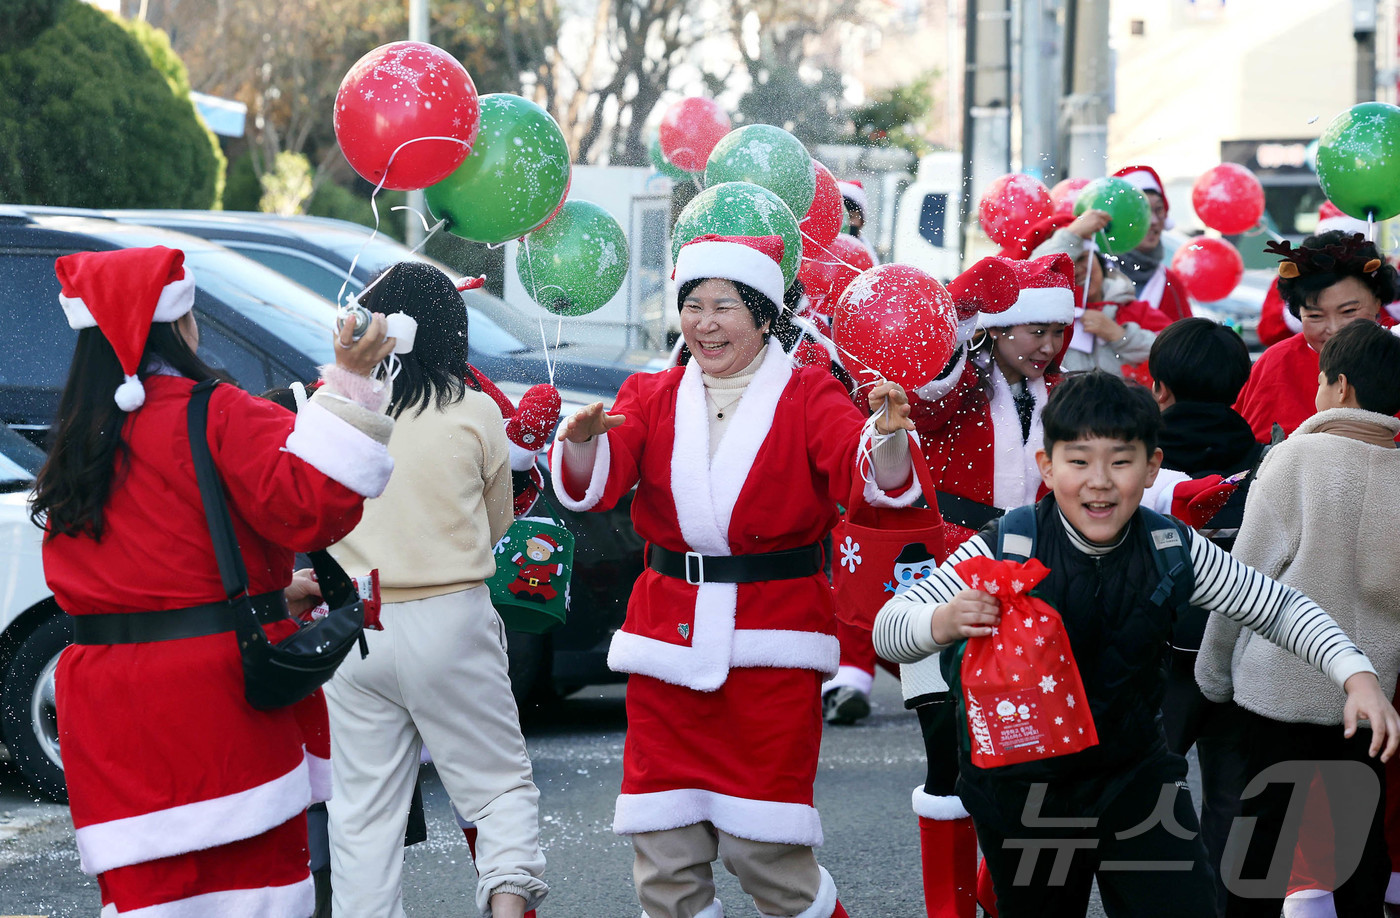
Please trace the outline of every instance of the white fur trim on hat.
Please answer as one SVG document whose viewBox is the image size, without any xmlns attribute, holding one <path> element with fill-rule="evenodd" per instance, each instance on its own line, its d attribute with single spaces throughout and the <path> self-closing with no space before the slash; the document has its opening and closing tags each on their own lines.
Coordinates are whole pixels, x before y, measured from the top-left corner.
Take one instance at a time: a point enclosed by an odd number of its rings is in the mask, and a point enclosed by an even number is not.
<svg viewBox="0 0 1400 918">
<path fill-rule="evenodd" d="M 863 213 L 868 215 L 869 208 L 867 195 L 862 186 L 850 181 L 838 181 L 838 187 L 842 196 L 858 205 Z"/>
<path fill-rule="evenodd" d="M 1073 322 L 1076 303 L 1073 290 L 1062 287 L 1047 288 L 1027 288 L 1022 290 L 1015 304 L 1009 309 L 997 314 L 981 314 L 980 327 L 1004 328 L 1018 325 L 1050 323 L 1069 324 Z"/>
<path fill-rule="evenodd" d="M 768 297 L 778 309 L 782 308 L 786 283 L 779 263 L 761 251 L 741 243 L 716 240 L 698 240 L 682 246 L 675 265 L 675 281 L 678 287 L 692 280 L 718 278 L 744 283 Z"/>
<path fill-rule="evenodd" d="M 115 391 L 115 402 L 121 410 L 128 413 L 136 411 L 145 403 L 145 390 L 138 376 L 134 375 L 126 375 L 124 381 Z"/>
<path fill-rule="evenodd" d="M 1344 215 L 1320 219 L 1313 233 L 1318 234 L 1338 230 L 1353 234 L 1366 234 L 1369 229 L 1366 221 Z"/>
<path fill-rule="evenodd" d="M 1152 191 L 1165 197 L 1165 192 L 1157 178 L 1151 171 L 1144 169 L 1134 169 L 1116 176 L 1141 191 Z"/>
<path fill-rule="evenodd" d="M 179 280 L 171 282 L 164 287 L 157 302 L 152 322 L 175 322 L 192 309 L 196 287 L 192 271 L 188 266 L 183 266 L 184 276 Z M 97 322 L 81 297 L 69 297 L 59 293 L 59 300 L 71 328 L 78 330 L 97 326 Z"/>
</svg>

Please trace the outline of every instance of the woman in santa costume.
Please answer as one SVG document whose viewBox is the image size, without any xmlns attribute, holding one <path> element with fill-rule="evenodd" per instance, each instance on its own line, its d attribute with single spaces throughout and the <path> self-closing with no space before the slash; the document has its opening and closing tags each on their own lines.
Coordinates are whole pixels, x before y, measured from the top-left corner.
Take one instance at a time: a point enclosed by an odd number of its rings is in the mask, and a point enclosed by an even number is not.
<svg viewBox="0 0 1400 918">
<path fill-rule="evenodd" d="M 647 918 L 720 918 L 724 909 L 715 897 L 711 863 L 719 856 L 764 916 L 845 917 L 832 879 L 814 857 L 823 834 L 812 796 L 821 736 L 820 683 L 838 666 L 832 589 L 823 572 L 822 541 L 838 520 L 837 501 L 848 497 L 854 475 L 866 478 L 868 499 L 880 506 L 909 506 L 920 494 L 912 475 L 907 397 L 898 386 L 884 381 L 867 395 L 873 418 L 868 422 L 827 368 L 795 367 L 787 352 L 797 335 L 783 309 L 782 238 L 703 236 L 681 247 L 675 269 L 685 349 L 679 366 L 659 373 L 633 375 L 622 386 L 611 415 L 597 403 L 567 421 L 551 454 L 555 490 L 566 505 L 578 511 L 610 508 L 635 485 L 633 524 L 648 543 L 647 568 L 634 586 L 625 622 L 613 639 L 608 662 L 615 671 L 630 673 L 622 791 L 616 806 L 614 831 L 634 838 L 636 890 Z"/>
<path fill-rule="evenodd" d="M 72 328 L 81 329 L 48 460 L 37 479 L 33 512 L 45 524 L 44 569 L 57 601 L 73 617 L 75 644 L 64 651 L 56 673 L 56 699 L 66 778 L 82 869 L 98 878 L 104 918 L 227 915 L 305 918 L 315 901 L 308 867 L 306 807 L 329 795 L 329 764 L 324 746 L 325 707 L 319 693 L 292 707 L 260 712 L 246 703 L 240 657 L 193 467 L 186 412 L 194 382 L 218 375 L 195 357 L 194 280 L 179 251 L 157 247 L 70 255 L 56 260 L 61 302 Z M 207 434 L 213 459 L 226 490 L 256 609 L 274 641 L 293 630 L 286 598 L 303 599 L 315 586 L 291 584 L 293 553 L 324 548 L 355 526 L 365 498 L 381 493 L 393 466 L 385 445 L 394 422 L 381 414 L 388 390 L 369 375 L 394 347 L 380 315 L 357 342 L 348 324 L 335 346 L 336 365 L 323 368 L 324 385 L 297 415 L 227 384 L 212 393 Z"/>
<path fill-rule="evenodd" d="M 1329 338 L 1347 323 L 1358 320 L 1377 321 L 1383 306 L 1400 298 L 1400 279 L 1395 268 L 1383 259 L 1375 245 L 1360 235 L 1338 229 L 1307 237 L 1299 248 L 1271 243 L 1270 251 L 1284 256 L 1276 286 L 1290 314 L 1299 321 L 1302 331 L 1267 349 L 1254 364 L 1249 378 L 1234 407 L 1249 423 L 1259 443 L 1271 443 L 1275 424 L 1287 435 L 1314 414 L 1320 350 Z"/>
<path fill-rule="evenodd" d="M 880 265 L 880 259 L 873 245 L 863 233 L 869 215 L 869 206 L 868 197 L 862 183 L 858 180 L 838 181 L 838 188 L 841 194 L 849 228 L 848 232 L 867 250 L 874 264 Z"/>
<path fill-rule="evenodd" d="M 1302 322 L 1286 306 L 1278 291 L 1278 278 L 1271 282 L 1262 306 L 1257 332 L 1260 342 L 1267 348 L 1303 331 Z M 1367 233 L 1367 222 L 1346 215 L 1330 201 L 1324 201 L 1318 212 L 1318 222 L 1313 234 L 1339 230 L 1350 234 Z M 1394 327 L 1400 320 L 1400 303 L 1389 303 L 1378 312 L 1377 320 L 1386 327 Z"/>
<path fill-rule="evenodd" d="M 1169 322 L 1193 316 L 1184 281 L 1169 266 L 1161 236 L 1163 230 L 1170 228 L 1169 203 L 1163 182 L 1151 166 L 1135 165 L 1118 170 L 1115 175 L 1137 188 L 1144 194 L 1151 208 L 1149 227 L 1143 240 L 1137 247 L 1117 257 L 1119 267 L 1134 284 L 1137 299 L 1162 312 Z"/>
</svg>

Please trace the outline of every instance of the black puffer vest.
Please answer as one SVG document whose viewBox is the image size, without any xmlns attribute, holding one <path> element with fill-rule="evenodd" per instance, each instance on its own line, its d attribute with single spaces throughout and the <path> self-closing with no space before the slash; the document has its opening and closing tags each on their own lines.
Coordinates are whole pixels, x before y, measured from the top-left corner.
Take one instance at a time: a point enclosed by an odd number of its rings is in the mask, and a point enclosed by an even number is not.
<svg viewBox="0 0 1400 918">
<path fill-rule="evenodd" d="M 1090 556 L 1074 546 L 1062 523 L 1052 494 L 1038 503 L 1036 556 L 1051 572 L 1032 593 L 1060 611 L 1082 679 L 1099 738 L 1099 745 L 1074 754 L 987 770 L 971 765 L 965 727 L 961 736 L 959 793 L 970 811 L 978 815 L 973 801 L 979 796 L 1024 798 L 1024 788 L 1034 782 L 1052 782 L 1052 789 L 1080 797 L 1068 784 L 1088 783 L 1078 804 L 1096 810 L 1112 796 L 1111 789 L 1132 774 L 1135 765 L 1166 752 L 1158 716 L 1165 690 L 1163 671 L 1177 610 L 1151 602 L 1161 579 L 1148 526 L 1137 513 L 1122 544 L 1102 556 Z M 943 655 L 944 674 L 951 686 L 961 687 L 953 668 L 961 657 L 950 650 Z M 999 522 L 990 523 L 979 535 L 995 548 Z M 1185 525 L 1175 522 L 1185 545 L 1191 544 Z"/>
</svg>

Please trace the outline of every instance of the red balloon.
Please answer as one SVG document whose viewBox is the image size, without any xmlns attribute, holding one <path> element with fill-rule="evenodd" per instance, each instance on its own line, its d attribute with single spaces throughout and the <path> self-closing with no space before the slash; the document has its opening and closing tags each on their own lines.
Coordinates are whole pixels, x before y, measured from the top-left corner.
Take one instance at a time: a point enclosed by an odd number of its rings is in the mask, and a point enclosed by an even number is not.
<svg viewBox="0 0 1400 918">
<path fill-rule="evenodd" d="M 1256 227 L 1263 216 L 1265 205 L 1264 191 L 1259 180 L 1248 168 L 1232 163 L 1222 163 L 1197 178 L 1192 190 L 1192 204 L 1198 216 L 1206 226 L 1226 235 L 1240 234 Z"/>
<path fill-rule="evenodd" d="M 935 278 L 908 265 L 888 264 L 861 273 L 842 294 L 835 308 L 833 336 L 838 347 L 860 364 L 911 390 L 933 380 L 946 364 L 955 349 L 956 313 L 951 295 Z M 860 366 L 848 366 L 854 376 L 861 379 Z"/>
<path fill-rule="evenodd" d="M 421 42 L 399 41 L 371 50 L 352 66 L 343 79 L 335 101 L 334 130 L 345 157 L 358 174 L 371 183 L 395 190 L 425 189 L 450 175 L 468 156 L 481 123 L 478 96 L 471 77 L 457 60 L 440 48 Z M 415 138 L 446 137 L 454 140 L 422 140 L 403 147 Z"/>
<path fill-rule="evenodd" d="M 829 318 L 835 302 L 858 275 L 874 266 L 874 261 L 869 252 L 856 238 L 848 234 L 838 234 L 829 245 L 814 245 L 809 247 L 804 240 L 803 257 L 798 274 L 813 310 Z"/>
<path fill-rule="evenodd" d="M 711 99 L 700 97 L 687 97 L 675 103 L 667 109 L 660 124 L 659 141 L 662 152 L 667 161 L 679 168 L 692 173 L 703 172 L 711 152 L 720 139 L 730 131 L 732 126 L 729 117 L 719 105 Z"/>
<path fill-rule="evenodd" d="M 1050 195 L 1045 185 L 1033 177 L 1022 173 L 1011 173 L 994 180 L 988 187 L 979 204 L 979 223 L 988 236 L 1000 246 L 1006 246 L 1024 239 L 1031 226 L 1048 218 L 1052 211 Z"/>
<path fill-rule="evenodd" d="M 1213 238 L 1199 238 L 1178 249 L 1172 261 L 1172 269 L 1181 276 L 1191 297 L 1204 302 L 1210 302 L 1222 299 L 1233 291 L 1243 277 L 1244 269 L 1242 258 L 1237 249 L 1227 241 Z"/>
<path fill-rule="evenodd" d="M 1080 191 L 1090 183 L 1090 178 L 1070 178 L 1062 180 L 1050 189 L 1050 193 L 1053 217 L 1073 217 L 1073 209 Z"/>
<path fill-rule="evenodd" d="M 840 232 L 844 211 L 841 194 L 835 178 L 827 168 L 813 160 L 816 178 L 816 190 L 813 202 L 800 224 L 804 245 L 828 246 Z"/>
</svg>

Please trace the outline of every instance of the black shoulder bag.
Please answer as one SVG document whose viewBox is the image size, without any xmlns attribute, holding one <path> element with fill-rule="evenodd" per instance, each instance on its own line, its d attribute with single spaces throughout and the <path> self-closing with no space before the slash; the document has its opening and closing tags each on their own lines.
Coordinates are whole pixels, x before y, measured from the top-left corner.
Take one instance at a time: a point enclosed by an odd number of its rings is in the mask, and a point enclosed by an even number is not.
<svg viewBox="0 0 1400 918">
<path fill-rule="evenodd" d="M 242 660 L 246 700 L 254 709 L 269 710 L 289 706 L 305 698 L 331 678 L 340 663 L 358 641 L 362 655 L 368 651 L 363 638 L 364 606 L 352 581 L 330 554 L 324 550 L 309 553 L 322 595 L 331 610 L 325 617 L 306 625 L 276 644 L 271 643 L 257 620 L 248 593 L 248 576 L 236 538 L 224 490 L 207 443 L 208 406 L 217 380 L 206 380 L 195 385 L 188 406 L 188 424 L 195 471 L 228 604 L 235 610 L 235 629 Z"/>
</svg>

